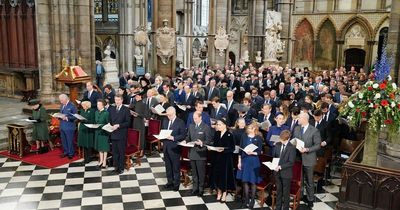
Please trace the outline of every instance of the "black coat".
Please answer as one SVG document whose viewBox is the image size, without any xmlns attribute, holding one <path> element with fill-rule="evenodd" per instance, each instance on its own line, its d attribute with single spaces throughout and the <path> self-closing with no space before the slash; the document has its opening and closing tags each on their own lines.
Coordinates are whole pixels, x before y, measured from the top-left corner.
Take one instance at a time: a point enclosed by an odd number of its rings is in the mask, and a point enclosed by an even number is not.
<svg viewBox="0 0 400 210">
<path fill-rule="evenodd" d="M 91 107 L 92 109 L 96 109 L 97 107 L 97 100 L 102 98 L 99 92 L 98 92 L 94 90 L 93 89 L 91 96 L 90 94 L 90 99 L 88 96 L 88 91 L 85 91 L 83 97 L 84 98 L 80 101 L 90 101 L 91 103 Z"/>
<path fill-rule="evenodd" d="M 117 113 L 117 110 L 116 106 L 109 107 L 108 111 L 109 111 L 110 120 L 110 124 L 113 125 L 119 124 L 120 127 L 116 130 L 111 133 L 110 138 L 112 140 L 126 140 L 129 126 L 130 126 L 131 118 L 130 110 L 126 107 L 122 105 L 119 111 Z"/>
<path fill-rule="evenodd" d="M 295 161 L 296 155 L 296 149 L 289 141 L 287 144 L 284 151 L 283 150 L 283 155 L 280 155 L 281 151 L 282 143 L 278 142 L 273 153 L 273 157 L 276 158 L 280 158 L 279 163 L 280 168 L 281 166 L 281 170 L 277 172 L 274 171 L 274 174 L 283 178 L 287 179 L 291 179 L 293 174 L 293 168 L 292 170 Z"/>
</svg>

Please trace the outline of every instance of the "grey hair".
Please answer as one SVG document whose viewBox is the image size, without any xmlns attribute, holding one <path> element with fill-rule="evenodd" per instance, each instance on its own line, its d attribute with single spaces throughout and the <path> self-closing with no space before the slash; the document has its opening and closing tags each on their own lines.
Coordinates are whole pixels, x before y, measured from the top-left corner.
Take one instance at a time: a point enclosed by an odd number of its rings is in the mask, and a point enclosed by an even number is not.
<svg viewBox="0 0 400 210">
<path fill-rule="evenodd" d="M 64 99 L 69 100 L 69 97 L 65 94 L 61 94 L 60 93 L 59 98 L 63 98 Z"/>
<path fill-rule="evenodd" d="M 173 107 L 171 106 L 167 108 L 166 112 L 173 112 L 171 113 L 176 114 L 176 109 Z"/>
</svg>

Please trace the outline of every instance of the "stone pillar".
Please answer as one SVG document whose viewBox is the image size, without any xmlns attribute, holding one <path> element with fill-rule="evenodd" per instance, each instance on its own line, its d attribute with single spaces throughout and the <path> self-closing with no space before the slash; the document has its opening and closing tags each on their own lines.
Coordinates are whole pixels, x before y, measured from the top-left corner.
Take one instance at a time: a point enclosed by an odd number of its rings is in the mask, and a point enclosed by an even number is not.
<svg viewBox="0 0 400 210">
<path fill-rule="evenodd" d="M 216 3 L 216 7 L 214 13 L 215 11 L 216 18 L 214 27 L 214 36 L 212 39 L 216 38 L 215 37 L 215 33 L 219 26 L 223 26 L 226 30 L 228 35 L 230 30 L 231 10 L 231 1 L 229 0 L 217 0 Z M 220 56 L 217 54 L 219 53 L 214 53 L 215 59 L 215 64 L 219 64 L 222 67 L 224 67 L 228 60 L 229 56 L 229 51 L 225 49 L 224 56 Z M 214 46 L 212 46 L 212 49 L 216 52 L 216 50 Z M 210 14 L 211 12 L 213 10 L 210 10 Z M 210 45 L 209 48 L 211 48 Z"/>
<path fill-rule="evenodd" d="M 209 18 L 208 37 L 208 58 L 207 58 L 209 66 L 213 66 L 216 64 L 215 61 L 216 52 L 214 44 L 215 40 L 216 28 L 216 4 L 217 0 L 210 0 L 209 3 L 210 5 L 209 10 Z"/>
<path fill-rule="evenodd" d="M 282 14 L 282 23 L 281 40 L 286 42 L 286 44 L 282 59 L 281 60 L 280 65 L 285 66 L 288 62 L 289 64 L 289 59 L 291 59 L 291 57 L 289 57 L 290 53 L 289 49 L 290 49 L 288 45 L 291 43 L 291 37 L 292 35 L 290 30 L 291 26 L 291 15 L 293 8 L 294 1 L 292 0 L 280 0 L 278 4 L 279 12 L 283 13 Z"/>
<path fill-rule="evenodd" d="M 192 63 L 192 46 L 193 40 L 191 36 L 193 35 L 193 14 L 194 4 L 194 0 L 185 0 L 185 26 L 184 33 L 187 38 L 186 39 L 186 52 L 184 62 L 184 67 L 191 67 Z"/>
<path fill-rule="evenodd" d="M 134 59 L 134 32 L 135 26 L 134 28 L 135 18 L 135 1 L 129 0 L 121 0 L 120 3 L 119 24 L 120 22 L 120 40 L 119 45 L 120 51 L 119 55 L 120 67 L 120 73 L 134 70 L 134 65 L 133 67 Z"/>
<path fill-rule="evenodd" d="M 117 67 L 116 59 L 112 59 L 111 57 L 107 56 L 108 57 L 104 58 L 102 63 L 105 70 L 105 73 L 104 84 L 111 84 L 113 88 L 118 88 L 119 86 L 118 68 Z"/>
<path fill-rule="evenodd" d="M 63 58 L 68 59 L 70 65 L 77 65 L 76 61 L 81 57 L 82 67 L 89 76 L 95 71 L 94 59 L 95 55 L 94 48 L 94 10 L 92 1 L 40 0 L 36 2 L 36 12 L 37 16 L 36 21 L 37 29 L 38 61 L 40 81 L 40 89 L 39 93 L 41 100 L 45 103 L 54 102 L 59 93 L 67 93 L 68 88 L 63 84 L 55 81 L 55 75 L 62 70 L 61 62 Z"/>
<path fill-rule="evenodd" d="M 153 0 L 153 19 L 152 28 L 153 32 L 154 32 L 159 28 L 163 27 L 163 21 L 165 18 L 168 22 L 168 27 L 176 29 L 176 0 Z M 160 74 L 163 76 L 175 76 L 176 59 L 176 55 L 172 56 L 167 64 L 163 64 L 160 59 L 156 52 L 157 44 L 155 40 L 155 33 L 153 33 L 152 36 L 152 44 L 153 54 L 152 52 L 153 60 L 153 65 L 155 72 Z"/>
<path fill-rule="evenodd" d="M 387 51 L 388 52 L 392 52 L 393 60 L 392 69 L 391 74 L 397 83 L 398 84 L 400 84 L 400 77 L 399 79 L 400 72 L 399 63 L 400 65 L 400 60 L 398 59 L 400 55 L 400 50 L 399 46 L 400 40 L 400 1 L 392 1 L 390 17 L 388 36 Z"/>
</svg>

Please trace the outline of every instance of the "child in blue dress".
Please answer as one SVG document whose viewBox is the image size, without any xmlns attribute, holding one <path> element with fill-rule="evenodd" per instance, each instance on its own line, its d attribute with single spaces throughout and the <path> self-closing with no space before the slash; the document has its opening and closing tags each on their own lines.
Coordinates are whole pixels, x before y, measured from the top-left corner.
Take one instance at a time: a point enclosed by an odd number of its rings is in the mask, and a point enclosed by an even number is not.
<svg viewBox="0 0 400 210">
<path fill-rule="evenodd" d="M 259 132 L 257 123 L 254 122 L 247 126 L 246 135 L 243 135 L 240 143 L 240 147 L 244 149 L 248 145 L 253 144 L 259 147 L 253 151 L 245 151 L 241 150 L 239 157 L 238 166 L 237 176 L 236 178 L 242 181 L 243 185 L 244 200 L 243 201 L 243 207 L 252 208 L 254 207 L 255 202 L 256 184 L 260 183 L 262 179 L 259 174 L 260 164 L 258 155 L 261 154 L 262 148 L 262 144 L 263 140 Z M 249 200 L 249 189 L 251 189 L 251 195 Z"/>
</svg>

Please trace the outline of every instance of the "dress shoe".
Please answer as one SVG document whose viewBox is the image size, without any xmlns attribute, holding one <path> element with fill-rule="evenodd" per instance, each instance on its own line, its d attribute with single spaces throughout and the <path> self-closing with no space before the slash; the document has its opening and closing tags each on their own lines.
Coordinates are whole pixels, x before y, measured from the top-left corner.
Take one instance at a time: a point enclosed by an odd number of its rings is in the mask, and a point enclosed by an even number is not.
<svg viewBox="0 0 400 210">
<path fill-rule="evenodd" d="M 73 156 L 68 156 L 69 161 L 70 160 L 73 159 Z"/>
<path fill-rule="evenodd" d="M 308 207 L 311 208 L 313 207 L 313 202 L 311 201 L 308 202 Z"/>
<path fill-rule="evenodd" d="M 172 184 L 166 184 L 162 187 L 166 190 L 171 190 L 173 186 Z"/>
<path fill-rule="evenodd" d="M 121 170 L 117 173 L 120 175 L 124 173 L 124 170 Z"/>
<path fill-rule="evenodd" d="M 174 186 L 173 191 L 177 192 L 178 190 L 179 192 L 179 186 L 175 187 Z"/>
<path fill-rule="evenodd" d="M 248 206 L 250 208 L 248 209 L 253 209 L 255 204 L 255 199 L 254 198 L 252 199 L 251 200 Z"/>
<path fill-rule="evenodd" d="M 203 197 L 204 192 L 203 191 L 199 191 L 201 192 L 198 192 L 197 196 L 199 197 Z"/>
<path fill-rule="evenodd" d="M 63 158 L 67 156 L 68 155 L 62 154 L 61 153 L 60 158 Z"/>
<path fill-rule="evenodd" d="M 200 193 L 197 191 L 192 191 L 191 194 L 192 196 L 196 196 Z"/>
</svg>

